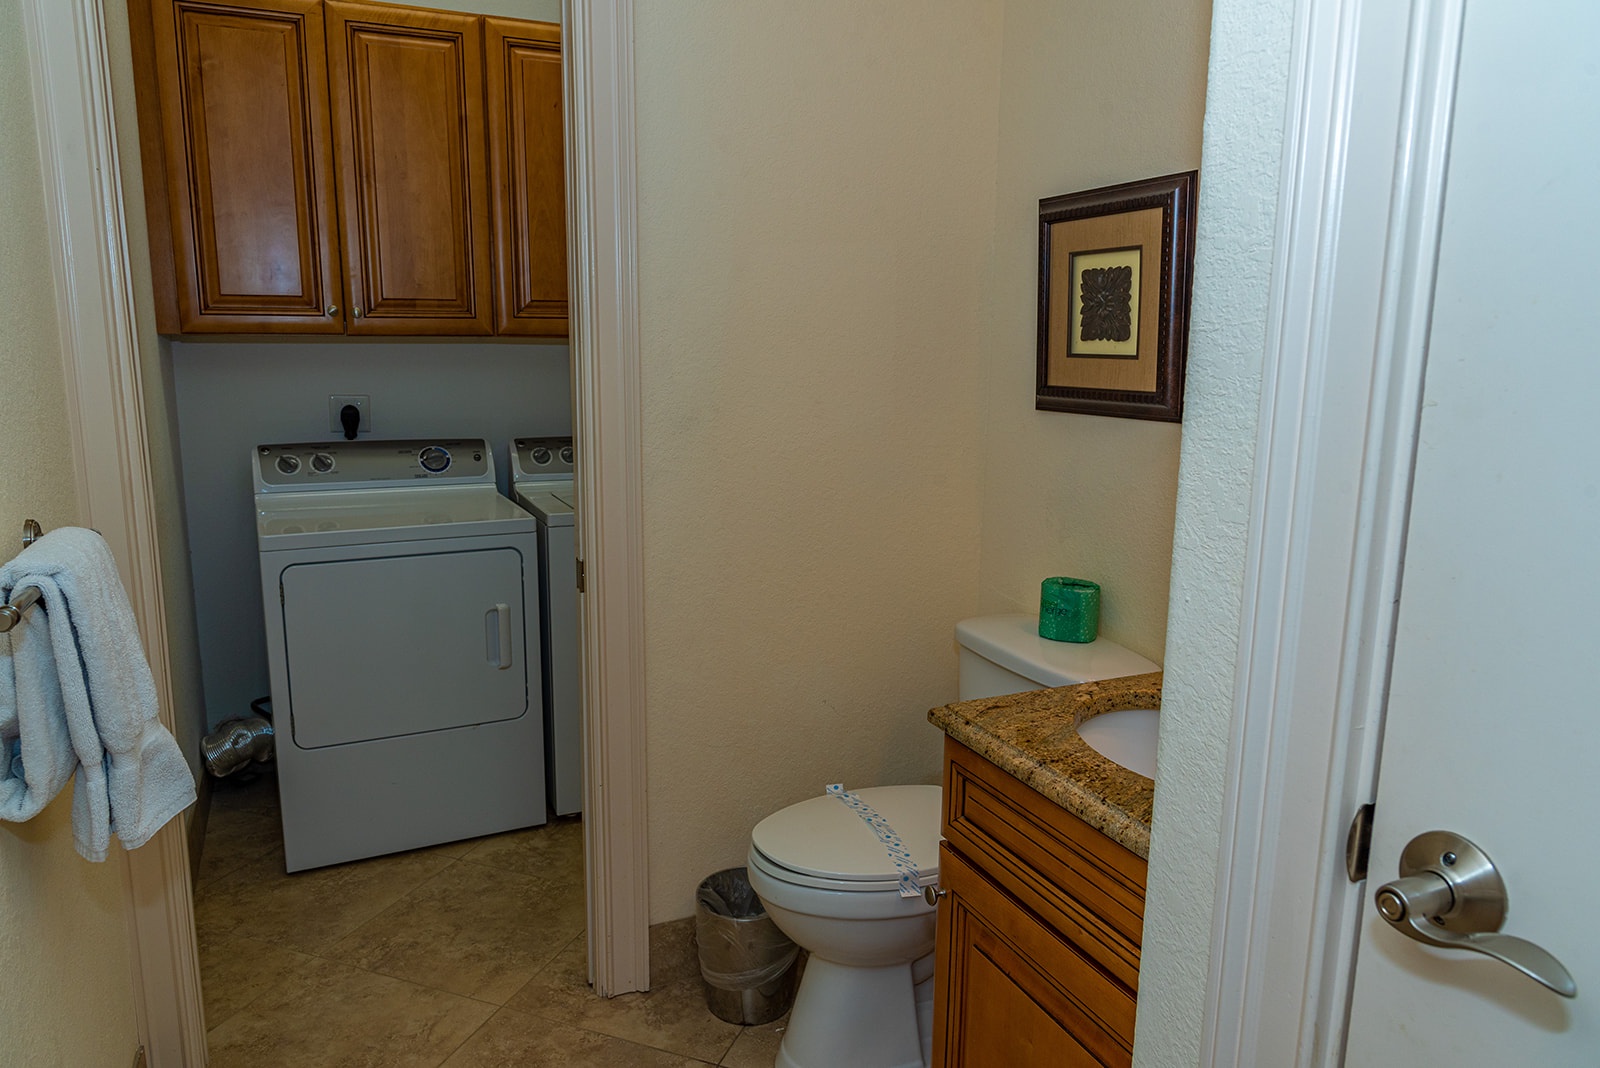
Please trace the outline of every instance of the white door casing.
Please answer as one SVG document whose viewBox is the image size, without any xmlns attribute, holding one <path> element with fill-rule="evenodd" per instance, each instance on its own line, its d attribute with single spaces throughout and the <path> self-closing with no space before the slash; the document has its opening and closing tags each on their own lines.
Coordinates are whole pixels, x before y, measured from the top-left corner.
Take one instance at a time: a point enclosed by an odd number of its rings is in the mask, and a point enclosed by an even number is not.
<svg viewBox="0 0 1600 1068">
<path fill-rule="evenodd" d="M 591 982 L 606 997 L 649 988 L 644 613 L 640 351 L 637 298 L 633 48 L 633 0 L 563 0 L 570 295 L 579 566 L 585 589 L 579 600 L 585 742 L 585 821 Z"/>
<path fill-rule="evenodd" d="M 1370 880 L 1353 885 L 1344 873 L 1344 834 L 1355 809 L 1375 791 L 1419 413 L 1445 189 L 1464 0 L 1413 0 L 1406 9 L 1351 0 L 1305 0 L 1300 7 L 1287 127 L 1249 561 L 1202 1057 L 1204 1064 L 1342 1064 L 1357 935 L 1364 920 L 1391 938 L 1384 955 L 1452 956 L 1417 946 L 1372 918 L 1372 890 L 1395 873 L 1398 845 L 1425 827 L 1396 828 L 1394 806 L 1380 803 Z M 1587 137 L 1582 109 L 1595 87 L 1580 83 L 1586 58 L 1546 54 L 1522 86 L 1536 87 L 1524 113 L 1565 102 L 1567 139 Z M 1500 969 L 1504 978 L 1451 978 L 1449 985 L 1487 983 L 1519 1002 L 1532 997 L 1547 1024 L 1563 1012 L 1560 1000 L 1490 960 L 1439 963 L 1440 974 Z M 1348 1064 L 1409 1063 L 1417 1051 L 1361 1046 Z M 1542 178 L 1580 205 L 1582 164 Z M 1585 39 L 1568 20 L 1572 5 L 1562 5 L 1541 41 Z M 1502 148 L 1493 155 L 1501 175 L 1515 180 L 1518 157 Z M 1504 1063 L 1485 1045 L 1470 1049 L 1465 1064 Z M 1400 1026 L 1425 1029 L 1431 1008 L 1412 1011 Z M 1446 729 L 1448 713 L 1433 707 L 1428 735 Z M 1508 870 L 1515 928 L 1519 874 Z M 1406 773 L 1385 757 L 1386 784 Z M 1505 671 L 1524 675 L 1531 665 L 1506 658 Z M 1525 199 L 1540 183 L 1516 193 L 1501 187 L 1505 200 Z M 1466 128 L 1481 132 L 1489 117 L 1467 117 Z M 1370 278 L 1377 292 L 1361 296 L 1360 278 Z M 1485 273 L 1494 267 L 1481 256 L 1472 265 Z M 1499 791 L 1502 804 L 1523 791 Z M 1424 1040 L 1430 1060 L 1441 1050 Z"/>
<path fill-rule="evenodd" d="M 1201 1058 L 1205 1066 L 1339 1064 L 1355 935 L 1365 891 L 1346 877 L 1343 852 L 1350 817 L 1371 795 L 1399 571 L 1446 153 L 1460 0 L 1414 0 L 1406 5 L 1340 0 L 1304 0 L 1298 13 L 1280 178 L 1281 189 L 1243 613 Z"/>
<path fill-rule="evenodd" d="M 1600 806 L 1600 726 L 1592 677 L 1600 600 L 1600 420 L 1593 414 L 1600 381 L 1593 339 L 1594 249 L 1600 245 L 1600 209 L 1588 188 L 1600 167 L 1600 74 L 1592 55 L 1600 13 L 1592 4 L 1524 5 L 1511 0 L 1470 0 L 1466 5 L 1411 505 L 1377 791 L 1375 823 L 1347 1041 L 1348 1064 L 1585 1065 L 1600 1059 L 1600 945 L 1590 899 L 1600 873 L 1590 821 Z M 1504 880 L 1510 908 L 1501 931 L 1542 946 L 1570 970 L 1578 986 L 1575 1000 L 1560 997 L 1500 962 L 1465 950 L 1428 948 L 1390 928 L 1370 904 L 1375 887 L 1392 878 L 1405 843 L 1430 829 L 1457 832 L 1489 854 Z"/>
<path fill-rule="evenodd" d="M 173 730 L 172 697 L 152 476 L 147 453 L 141 373 L 139 365 L 102 10 L 99 0 L 23 0 L 23 14 L 32 60 L 32 82 L 68 401 L 68 415 L 82 520 L 106 537 L 128 592 L 154 677 L 163 725 Z M 206 1053 L 184 820 L 173 820 L 145 846 L 129 854 L 128 911 L 135 975 L 131 976 L 140 1041 L 152 1068 L 205 1065 Z"/>
</svg>

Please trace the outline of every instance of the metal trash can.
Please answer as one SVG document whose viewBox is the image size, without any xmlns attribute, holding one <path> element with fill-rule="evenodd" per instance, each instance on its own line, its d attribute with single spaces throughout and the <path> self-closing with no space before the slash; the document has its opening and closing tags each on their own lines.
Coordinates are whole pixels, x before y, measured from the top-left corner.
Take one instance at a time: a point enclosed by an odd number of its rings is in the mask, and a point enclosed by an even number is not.
<svg viewBox="0 0 1600 1068">
<path fill-rule="evenodd" d="M 717 871 L 700 883 L 696 897 L 696 941 L 708 1008 L 721 1019 L 736 1024 L 761 1024 L 780 1018 L 793 1003 L 798 977 L 799 948 L 776 927 L 751 887 L 745 867 Z"/>
</svg>

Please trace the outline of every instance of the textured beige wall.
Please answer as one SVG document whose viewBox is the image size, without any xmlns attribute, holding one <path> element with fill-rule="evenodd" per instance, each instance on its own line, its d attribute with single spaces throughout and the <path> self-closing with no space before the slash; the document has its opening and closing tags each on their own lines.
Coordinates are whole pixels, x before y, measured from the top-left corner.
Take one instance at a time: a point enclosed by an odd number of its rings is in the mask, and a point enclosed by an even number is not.
<svg viewBox="0 0 1600 1068">
<path fill-rule="evenodd" d="M 1007 0 L 1000 84 L 996 214 L 983 320 L 983 455 L 981 605 L 984 611 L 1038 611 L 1040 580 L 1053 574 L 1087 578 L 1102 584 L 1101 634 L 1161 663 L 1163 657 L 1180 428 L 1175 424 L 1034 410 L 1037 342 L 1038 201 L 1044 197 L 1195 168 L 1199 166 L 1210 0 L 1141 0 L 1092 6 L 1048 0 Z"/>
<path fill-rule="evenodd" d="M 0 824 L 0 1061 L 18 1065 L 126 1068 L 136 1046 L 129 936 L 124 914 L 125 858 L 119 850 L 103 865 L 83 862 L 71 847 L 70 796 L 65 793 L 42 814 L 27 824 Z M 0 426 L 0 557 L 16 553 L 23 518 L 34 517 L 47 528 L 75 523 L 78 512 L 66 420 L 66 405 L 26 51 L 18 0 L 0 0 L 0 374 L 5 404 Z"/>
<path fill-rule="evenodd" d="M 651 884 L 653 920 L 689 915 L 695 886 L 711 870 L 743 863 L 750 827 L 766 814 L 836 783 L 936 782 L 941 736 L 925 722 L 926 709 L 955 698 L 953 624 L 976 606 L 977 490 L 978 291 L 992 217 L 1000 22 L 997 4 L 942 2 L 752 4 L 739 0 L 639 4 L 636 20 Z"/>
<path fill-rule="evenodd" d="M 1203 1027 L 1222 800 L 1233 703 L 1267 311 L 1294 3 L 1290 0 L 1215 0 L 1205 134 L 1185 430 L 1180 473 L 1159 761 L 1141 967 L 1135 1064 L 1155 1068 L 1199 1063 Z"/>
</svg>

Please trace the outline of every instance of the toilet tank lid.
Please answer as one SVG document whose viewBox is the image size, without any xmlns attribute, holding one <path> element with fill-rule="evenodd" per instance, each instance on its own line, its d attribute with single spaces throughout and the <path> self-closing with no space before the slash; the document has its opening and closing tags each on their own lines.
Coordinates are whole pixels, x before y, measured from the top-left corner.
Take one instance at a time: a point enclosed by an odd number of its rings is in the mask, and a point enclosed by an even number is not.
<svg viewBox="0 0 1600 1068">
<path fill-rule="evenodd" d="M 959 644 L 1005 668 L 1046 688 L 1158 671 L 1159 665 L 1103 637 L 1089 643 L 1058 642 L 1040 637 L 1037 632 L 1038 619 L 1026 613 L 977 617 L 961 621 L 956 628 Z"/>
<path fill-rule="evenodd" d="M 885 842 L 863 816 L 874 814 L 881 818 L 912 859 L 924 884 L 937 875 L 942 788 L 930 785 L 904 785 L 851 790 L 847 782 L 846 789 L 861 805 L 853 806 L 828 793 L 790 806 L 760 820 L 751 834 L 755 848 L 781 866 L 808 875 L 843 881 L 889 881 L 897 878 L 897 868 Z"/>
</svg>

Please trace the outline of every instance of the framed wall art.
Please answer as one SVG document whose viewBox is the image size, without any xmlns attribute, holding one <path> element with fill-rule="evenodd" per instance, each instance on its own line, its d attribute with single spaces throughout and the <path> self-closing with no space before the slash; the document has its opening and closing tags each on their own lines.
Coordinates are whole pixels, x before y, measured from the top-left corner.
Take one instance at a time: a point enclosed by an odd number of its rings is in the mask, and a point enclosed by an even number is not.
<svg viewBox="0 0 1600 1068">
<path fill-rule="evenodd" d="M 1193 171 L 1041 199 L 1036 409 L 1181 422 L 1193 258 L 1197 172 Z"/>
</svg>

